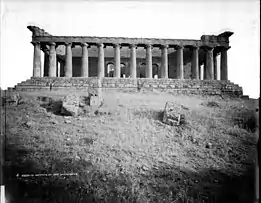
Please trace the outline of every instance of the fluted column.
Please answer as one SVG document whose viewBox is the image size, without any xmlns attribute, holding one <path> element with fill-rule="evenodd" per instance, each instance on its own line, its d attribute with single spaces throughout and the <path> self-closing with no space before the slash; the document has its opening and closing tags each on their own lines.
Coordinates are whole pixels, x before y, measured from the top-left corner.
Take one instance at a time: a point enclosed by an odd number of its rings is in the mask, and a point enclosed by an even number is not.
<svg viewBox="0 0 261 203">
<path fill-rule="evenodd" d="M 199 52 L 199 47 L 192 47 L 192 79 L 200 80 L 199 79 L 199 57 L 198 50 Z"/>
<path fill-rule="evenodd" d="M 177 78 L 180 79 L 184 79 L 184 75 L 183 60 L 183 51 L 184 47 L 182 46 L 176 46 L 177 50 Z"/>
<path fill-rule="evenodd" d="M 102 44 L 98 44 L 98 77 L 104 77 L 104 44 L 100 43 Z"/>
<path fill-rule="evenodd" d="M 152 51 L 151 53 L 152 49 L 152 45 L 148 44 L 147 46 L 146 44 L 146 66 L 145 77 L 148 78 L 152 78 Z"/>
<path fill-rule="evenodd" d="M 82 48 L 82 52 L 81 65 L 81 77 L 88 77 L 89 68 L 88 67 L 88 45 L 87 43 L 83 43 L 81 44 Z"/>
<path fill-rule="evenodd" d="M 33 67 L 33 77 L 41 77 L 41 48 L 40 50 L 41 46 L 40 42 L 32 42 L 32 43 L 34 46 L 34 52 Z"/>
<path fill-rule="evenodd" d="M 161 48 L 161 78 L 168 78 L 168 45 L 162 45 Z"/>
<path fill-rule="evenodd" d="M 136 78 L 137 74 L 136 63 L 136 48 L 137 48 L 136 44 L 131 44 L 130 47 L 131 51 L 130 49 L 130 74 L 131 78 Z"/>
<path fill-rule="evenodd" d="M 227 50 L 230 48 L 224 48 L 226 47 L 222 48 L 221 55 L 221 80 L 228 80 L 228 76 L 227 74 L 228 70 L 227 63 Z"/>
<path fill-rule="evenodd" d="M 214 73 L 213 58 L 213 49 L 214 48 L 210 47 L 206 49 L 206 79 L 209 80 L 214 80 Z"/>
<path fill-rule="evenodd" d="M 66 50 L 65 63 L 65 77 L 72 77 L 72 52 L 71 45 L 73 44 L 69 43 L 66 43 L 65 46 L 66 46 Z"/>
<path fill-rule="evenodd" d="M 120 58 L 120 44 L 114 44 L 114 57 L 115 69 L 115 73 L 114 77 L 119 78 L 120 78 L 121 74 Z"/>
<path fill-rule="evenodd" d="M 49 77 L 56 77 L 56 52 L 55 45 L 57 45 L 53 42 L 49 44 L 50 46 L 49 61 Z"/>
</svg>

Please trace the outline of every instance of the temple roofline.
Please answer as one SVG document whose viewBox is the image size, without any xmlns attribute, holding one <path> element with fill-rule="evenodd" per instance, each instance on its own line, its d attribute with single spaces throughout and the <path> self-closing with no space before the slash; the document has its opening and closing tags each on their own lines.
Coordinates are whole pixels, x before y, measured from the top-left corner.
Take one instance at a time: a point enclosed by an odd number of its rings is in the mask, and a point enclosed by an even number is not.
<svg viewBox="0 0 261 203">
<path fill-rule="evenodd" d="M 199 45 L 201 41 L 206 42 L 222 43 L 222 46 L 224 46 L 223 42 L 224 43 L 228 43 L 228 38 L 234 33 L 232 32 L 226 31 L 218 35 L 202 35 L 200 40 L 194 39 L 177 39 L 169 38 L 165 39 L 161 38 L 139 38 L 119 37 L 113 37 L 83 36 L 60 36 L 52 35 L 47 32 L 43 29 L 40 28 L 36 26 L 27 26 L 27 27 L 33 34 L 33 41 L 38 40 L 42 40 L 44 41 L 49 37 L 53 39 L 57 42 L 60 42 L 59 38 L 64 39 L 67 41 L 68 39 L 72 40 L 74 39 L 77 41 L 81 41 L 85 39 L 91 40 L 92 42 L 92 39 L 100 40 L 104 40 L 106 41 L 111 40 L 116 41 L 114 40 L 121 41 L 124 45 L 125 41 L 128 43 L 128 41 L 135 41 L 142 42 L 142 41 L 146 42 L 146 43 L 150 41 L 153 43 L 154 41 L 160 44 L 167 44 L 174 41 L 176 42 L 180 41 L 181 42 L 189 42 L 188 45 L 193 44 L 197 45 L 199 42 Z"/>
<path fill-rule="evenodd" d="M 27 27 L 32 33 L 34 38 L 34 36 L 51 36 L 53 36 L 47 32 L 43 29 L 40 28 L 36 26 L 27 26 Z"/>
</svg>

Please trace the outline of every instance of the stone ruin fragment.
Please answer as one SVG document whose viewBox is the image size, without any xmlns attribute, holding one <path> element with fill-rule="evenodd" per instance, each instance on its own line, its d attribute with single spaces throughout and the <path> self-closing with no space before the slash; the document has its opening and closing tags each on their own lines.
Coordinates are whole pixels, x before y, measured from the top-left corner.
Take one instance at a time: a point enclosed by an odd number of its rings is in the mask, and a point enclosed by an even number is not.
<svg viewBox="0 0 261 203">
<path fill-rule="evenodd" d="M 184 114 L 181 114 L 180 111 L 181 107 L 176 104 L 172 102 L 166 102 L 166 103 L 163 116 L 163 123 L 167 124 L 168 125 L 174 126 L 178 126 L 184 123 L 185 122 L 185 118 Z"/>
</svg>

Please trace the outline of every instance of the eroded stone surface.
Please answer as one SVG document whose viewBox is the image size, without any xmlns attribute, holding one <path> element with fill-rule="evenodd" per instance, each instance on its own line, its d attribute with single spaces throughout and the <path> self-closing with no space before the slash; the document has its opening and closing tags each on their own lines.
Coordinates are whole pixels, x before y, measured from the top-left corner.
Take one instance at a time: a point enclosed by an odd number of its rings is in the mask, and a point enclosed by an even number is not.
<svg viewBox="0 0 261 203">
<path fill-rule="evenodd" d="M 70 94 L 65 97 L 64 98 L 62 102 L 61 114 L 67 115 L 70 116 L 77 116 L 79 111 L 79 105 L 80 101 L 79 96 L 78 96 L 74 94 Z"/>
</svg>

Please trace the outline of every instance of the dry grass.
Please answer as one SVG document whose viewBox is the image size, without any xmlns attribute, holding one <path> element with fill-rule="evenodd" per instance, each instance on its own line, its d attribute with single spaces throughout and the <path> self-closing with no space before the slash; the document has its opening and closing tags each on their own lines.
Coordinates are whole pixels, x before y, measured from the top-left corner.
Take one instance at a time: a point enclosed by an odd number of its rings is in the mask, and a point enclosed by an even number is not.
<svg viewBox="0 0 261 203">
<path fill-rule="evenodd" d="M 58 95 L 53 93 L 37 95 L 37 93 L 23 93 L 24 102 L 16 107 L 7 107 L 6 134 L 7 138 L 5 171 L 8 196 L 16 202 L 149 202 L 250 202 L 253 198 L 252 190 L 254 185 L 251 169 L 255 158 L 255 148 L 256 136 L 252 131 L 255 127 L 252 113 L 255 107 L 254 100 L 223 100 L 219 98 L 176 96 L 160 93 L 154 94 L 106 92 L 104 96 L 104 104 L 100 109 L 95 109 L 96 114 L 81 115 L 77 118 L 59 116 L 60 99 L 63 94 Z M 186 123 L 179 127 L 167 126 L 161 122 L 165 101 L 174 101 L 180 108 L 180 112 L 185 115 Z M 16 173 L 64 173 L 75 172 L 80 176 L 42 178 L 38 177 L 30 180 L 15 178 Z M 48 101 L 40 101 L 36 96 L 47 96 L 53 98 L 52 105 L 47 105 Z M 234 117 L 242 121 L 246 125 L 240 125 Z"/>
</svg>

